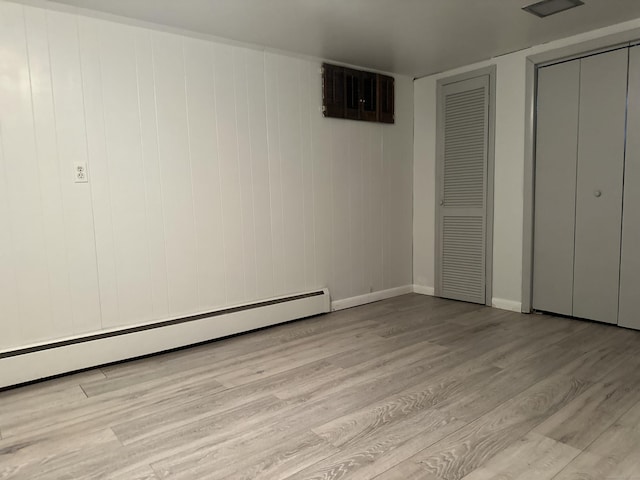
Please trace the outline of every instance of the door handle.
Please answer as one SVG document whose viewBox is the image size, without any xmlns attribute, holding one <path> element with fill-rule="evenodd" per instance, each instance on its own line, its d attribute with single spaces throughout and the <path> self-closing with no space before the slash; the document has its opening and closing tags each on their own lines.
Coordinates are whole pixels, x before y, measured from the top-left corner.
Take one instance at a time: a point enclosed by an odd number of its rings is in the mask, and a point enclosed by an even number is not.
<svg viewBox="0 0 640 480">
<path fill-rule="evenodd" d="M 444 205 L 444 201 L 442 200 L 440 200 L 439 203 L 440 206 L 443 206 Z"/>
<path fill-rule="evenodd" d="M 602 193 L 600 190 L 595 190 L 594 192 L 594 196 L 597 198 L 601 197 Z"/>
</svg>

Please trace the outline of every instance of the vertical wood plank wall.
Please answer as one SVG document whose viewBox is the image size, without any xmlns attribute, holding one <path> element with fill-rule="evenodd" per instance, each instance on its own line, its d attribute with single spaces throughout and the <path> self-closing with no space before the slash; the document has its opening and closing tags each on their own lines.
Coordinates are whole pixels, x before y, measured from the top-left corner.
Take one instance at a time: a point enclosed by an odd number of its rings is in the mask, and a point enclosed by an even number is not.
<svg viewBox="0 0 640 480">
<path fill-rule="evenodd" d="M 0 349 L 165 318 L 328 285 L 335 300 L 412 283 L 412 186 L 413 86 L 410 78 L 396 77 L 396 125 L 382 125 L 321 118 L 320 62 L 253 50 L 67 13 L 0 1 Z M 73 163 L 88 163 L 90 183 L 74 184 Z"/>
</svg>

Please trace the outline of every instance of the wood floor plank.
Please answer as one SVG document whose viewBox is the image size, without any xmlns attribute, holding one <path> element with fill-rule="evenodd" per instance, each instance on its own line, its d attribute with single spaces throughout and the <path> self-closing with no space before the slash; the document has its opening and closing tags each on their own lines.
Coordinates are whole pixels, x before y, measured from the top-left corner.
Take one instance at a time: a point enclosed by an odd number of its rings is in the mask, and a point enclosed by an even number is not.
<svg viewBox="0 0 640 480">
<path fill-rule="evenodd" d="M 205 371 L 214 376 L 222 376 L 231 372 L 245 368 L 255 368 L 269 359 L 275 361 L 284 355 L 320 347 L 341 339 L 347 335 L 368 334 L 373 322 L 365 321 L 353 324 L 345 325 L 332 331 L 296 338 L 288 342 L 271 344 L 263 349 L 247 349 L 243 347 L 238 351 L 234 349 L 233 355 L 225 348 L 225 344 L 221 342 L 211 344 L 207 350 L 197 346 L 198 353 L 193 355 L 188 351 L 171 352 L 168 361 L 161 356 L 150 357 L 148 364 L 143 362 L 138 368 L 131 370 L 125 375 L 112 376 L 95 382 L 82 383 L 83 390 L 90 396 L 95 396 L 166 377 L 171 374 L 179 376 L 187 371 L 194 373 Z M 237 344 L 236 336 L 230 340 Z"/>
<path fill-rule="evenodd" d="M 385 312 L 391 313 L 395 313 L 418 309 L 423 312 L 426 309 L 433 309 L 450 304 L 448 300 L 439 297 L 409 294 L 406 294 L 390 298 L 381 302 L 377 302 L 369 305 L 378 305 L 383 308 Z"/>
<path fill-rule="evenodd" d="M 80 382 L 97 380 L 106 378 L 98 368 L 37 383 L 18 388 L 10 389 L 0 392 L 0 426 L 5 422 L 5 417 L 27 416 L 33 413 L 56 408 L 67 403 L 85 399 L 86 395 L 80 387 Z"/>
<path fill-rule="evenodd" d="M 189 480 L 195 478 L 220 479 L 244 479 L 242 480 L 285 478 L 334 454 L 338 450 L 310 432 L 303 432 L 277 442 L 271 442 L 267 439 L 256 441 L 250 439 L 239 447 L 228 448 L 227 444 L 217 449 L 212 459 L 204 463 L 200 462 L 190 465 L 182 465 L 180 470 L 173 469 L 167 470 L 159 466 L 154 466 L 160 478 L 182 479 Z M 239 454 L 240 450 L 247 453 Z"/>
<path fill-rule="evenodd" d="M 11 401 L 19 402 L 33 398 L 38 398 L 53 392 L 58 392 L 78 385 L 83 382 L 104 379 L 105 375 L 100 368 L 97 368 L 61 376 L 43 381 L 33 383 L 15 388 L 11 388 L 0 391 L 0 399 L 3 403 Z"/>
<path fill-rule="evenodd" d="M 637 402 L 637 393 L 640 389 L 640 375 L 637 374 L 639 363 L 629 359 L 623 361 L 602 380 L 596 383 L 582 395 L 535 428 L 535 432 L 582 450 L 588 446 Z"/>
<path fill-rule="evenodd" d="M 335 386 L 335 390 L 328 392 L 326 390 L 310 396 L 295 397 L 291 409 L 282 412 L 262 425 L 254 425 L 248 434 L 253 441 L 274 442 L 283 430 L 288 434 L 309 429 L 338 417 L 356 409 L 360 405 L 375 401 L 388 395 L 393 392 L 402 390 L 417 381 L 424 372 L 428 371 L 429 365 L 416 362 L 411 368 L 405 371 L 403 376 L 398 376 L 394 370 L 382 375 L 374 375 L 366 381 L 358 377 L 347 385 Z M 209 447 L 201 446 L 200 450 L 187 455 L 177 455 L 158 463 L 153 467 L 164 471 L 168 471 L 175 476 L 185 469 L 190 471 L 192 464 L 200 464 L 203 458 L 207 457 L 209 449 L 220 445 L 210 445 Z"/>
<path fill-rule="evenodd" d="M 205 478 L 223 478 L 234 473 L 255 470 L 270 470 L 265 464 L 269 458 L 280 457 L 276 463 L 278 468 L 292 468 L 292 462 L 295 466 L 300 459 L 290 459 L 291 463 L 285 461 L 298 448 L 311 449 L 309 455 L 312 463 L 332 454 L 337 449 L 304 427 L 299 428 L 301 418 L 296 422 L 288 422 L 281 428 L 275 428 L 271 425 L 261 428 L 256 426 L 251 430 L 240 429 L 233 437 L 224 441 L 191 446 L 187 449 L 181 448 L 178 453 L 174 453 L 152 463 L 153 469 L 160 478 L 182 479 Z M 290 412 L 284 410 L 285 416 Z"/>
<path fill-rule="evenodd" d="M 220 384 L 204 373 L 193 376 L 183 376 L 182 381 L 171 378 L 148 382 L 144 386 L 119 390 L 102 398 L 96 397 L 68 403 L 57 408 L 15 417 L 4 421 L 2 428 L 6 439 L 36 435 L 49 432 L 99 429 L 129 419 L 144 415 L 153 409 L 162 410 L 171 406 L 184 404 L 192 400 L 225 389 Z"/>
<path fill-rule="evenodd" d="M 126 476 L 119 474 L 107 474 L 104 478 L 107 480 L 159 480 L 152 468 L 149 466 L 142 466 L 135 470 L 126 472 Z"/>
<path fill-rule="evenodd" d="M 449 332 L 452 330 L 450 326 L 446 329 L 447 321 L 451 318 L 452 314 L 458 315 L 461 311 L 475 313 L 482 310 L 483 306 L 468 304 L 462 305 L 448 304 L 444 303 L 433 308 L 424 310 L 406 310 L 402 312 L 397 312 L 392 315 L 382 315 L 376 318 L 380 326 L 372 332 L 386 338 L 421 329 L 427 329 L 435 331 L 444 329 Z"/>
<path fill-rule="evenodd" d="M 310 431 L 314 427 L 357 409 L 360 405 L 375 401 L 396 391 L 405 389 L 414 382 L 424 371 L 424 367 L 416 366 L 403 377 L 392 373 L 376 379 L 339 390 L 331 395 L 299 400 L 291 404 L 291 407 L 275 414 L 271 418 L 267 418 L 262 424 L 252 425 L 250 431 L 241 433 L 225 447 L 231 451 L 236 451 L 240 448 L 232 446 L 239 442 L 248 442 L 252 444 L 265 445 L 282 443 L 285 439 L 300 432 Z M 198 449 L 186 454 L 173 455 L 154 465 L 156 471 L 170 472 L 171 476 L 183 475 L 182 471 L 193 471 L 193 465 L 201 465 L 210 455 L 211 450 L 220 451 L 220 445 L 218 441 L 205 445 L 200 445 Z"/>
<path fill-rule="evenodd" d="M 44 471 L 49 472 L 50 478 L 55 478 L 53 474 L 54 465 L 59 464 L 66 465 L 70 458 L 79 457 L 90 448 L 98 448 L 106 450 L 120 448 L 120 443 L 114 433 L 109 428 L 89 432 L 80 432 L 70 433 L 63 437 L 56 437 L 49 434 L 18 441 L 4 440 L 0 442 L 0 478 L 32 478 Z"/>
<path fill-rule="evenodd" d="M 637 459 L 640 458 L 640 431 L 634 430 L 617 423 L 608 429 L 560 472 L 555 476 L 553 480 L 601 480 L 605 479 L 618 480 L 634 480 L 640 475 L 639 471 L 629 473 L 629 469 L 636 464 Z"/>
<path fill-rule="evenodd" d="M 83 402 L 87 397 L 82 389 L 79 385 L 71 385 L 64 388 L 57 389 L 52 391 L 42 392 L 11 398 L 0 398 L 0 425 L 8 424 L 18 417 L 29 417 L 45 410 L 55 410 L 62 407 L 70 402 L 79 403 Z"/>
<path fill-rule="evenodd" d="M 307 467 L 321 461 L 336 451 L 324 443 L 318 448 L 317 439 L 304 443 L 298 440 L 290 445 L 286 445 L 277 452 L 267 451 L 257 460 L 257 456 L 242 466 L 235 465 L 231 469 L 238 469 L 233 473 L 223 478 L 227 480 L 259 480 L 284 479 Z"/>
<path fill-rule="evenodd" d="M 236 404 L 215 397 L 209 397 L 210 401 L 194 402 L 181 408 L 164 411 L 161 416 L 154 413 L 149 415 L 116 425 L 112 429 L 123 444 L 137 450 L 151 451 L 157 448 L 174 449 L 187 444 L 194 446 L 201 441 L 205 444 L 219 443 L 232 437 L 234 432 L 253 427 L 256 424 L 272 418 L 289 407 L 289 403 L 268 395 Z"/>
<path fill-rule="evenodd" d="M 408 336 L 401 336 L 390 338 L 381 337 L 370 343 L 363 349 L 360 345 L 347 351 L 333 355 L 326 359 L 333 364 L 346 369 L 368 361 L 374 361 L 405 348 L 422 344 L 421 349 L 432 351 L 448 351 L 448 349 L 430 342 L 430 334 L 423 332 L 418 332 L 414 335 Z"/>
<path fill-rule="evenodd" d="M 590 385 L 585 382 L 561 375 L 555 375 L 545 380 L 541 381 L 494 410 L 478 418 L 445 439 L 417 454 L 413 459 L 428 473 L 444 480 L 459 480 L 476 469 L 483 466 L 491 459 L 527 433 L 538 424 L 582 393 Z"/>
<path fill-rule="evenodd" d="M 540 351 L 534 356 L 520 363 L 499 371 L 491 377 L 483 380 L 464 396 L 446 399 L 437 407 L 446 410 L 459 419 L 470 422 L 498 407 L 548 377 L 575 358 L 571 352 L 551 346 Z"/>
<path fill-rule="evenodd" d="M 579 330 L 585 327 L 586 323 L 573 320 L 562 319 L 557 323 L 542 322 L 537 315 L 535 325 L 532 329 L 530 323 L 519 319 L 507 324 L 502 324 L 496 329 L 482 332 L 479 334 L 466 336 L 448 346 L 452 348 L 471 348 L 479 343 L 490 343 L 496 346 L 477 358 L 479 361 L 495 365 L 501 368 L 507 368 L 535 355 L 543 349 L 548 348 L 568 337 L 573 335 Z"/>
<path fill-rule="evenodd" d="M 439 346 L 435 346 L 429 342 L 421 342 L 389 353 L 383 354 L 376 358 L 356 365 L 351 368 L 344 369 L 338 374 L 323 381 L 309 383 L 301 388 L 293 389 L 284 388 L 275 393 L 280 398 L 302 401 L 306 399 L 328 397 L 350 388 L 355 388 L 359 385 L 369 382 L 375 382 L 393 375 L 402 370 L 407 375 L 414 373 L 420 374 L 435 368 L 445 368 L 441 365 L 454 363 L 455 359 L 450 359 L 450 352 Z M 331 358 L 326 360 L 332 362 Z"/>
<path fill-rule="evenodd" d="M 359 437 L 357 441 L 352 441 L 341 448 L 339 452 L 287 478 L 287 480 L 300 480 L 304 479 L 327 480 L 351 479 L 356 480 L 368 480 L 385 471 L 409 457 L 426 446 L 434 443 L 462 427 L 463 423 L 458 421 L 444 413 L 431 410 L 419 415 L 419 421 L 413 421 L 401 422 L 387 428 L 367 432 L 365 436 Z"/>
<path fill-rule="evenodd" d="M 464 325 L 466 324 L 452 324 L 451 318 L 460 314 L 462 306 L 457 305 L 449 305 L 433 312 L 406 312 L 403 314 L 395 314 L 384 322 L 380 322 L 380 328 L 373 332 L 385 338 L 390 338 L 405 335 L 409 335 L 421 332 L 428 332 L 432 342 L 441 344 L 440 338 L 451 336 L 458 337 L 464 332 L 479 328 L 487 328 L 491 325 L 495 325 L 499 323 L 482 322 L 478 324 Z M 486 307 L 475 305 L 469 308 L 466 304 L 462 311 L 477 317 Z"/>
<path fill-rule="evenodd" d="M 480 381 L 493 375 L 498 371 L 497 367 L 488 367 L 476 364 L 454 369 L 450 372 L 435 376 L 426 381 L 416 385 L 357 411 L 338 418 L 312 430 L 337 448 L 353 442 L 360 438 L 365 437 L 371 432 L 404 420 L 414 415 L 437 405 L 447 398 L 464 395 Z"/>
<path fill-rule="evenodd" d="M 245 367 L 232 370 L 220 375 L 216 375 L 216 380 L 227 386 L 237 386 L 253 382 L 262 378 L 287 371 L 291 369 L 318 361 L 353 349 L 353 345 L 357 344 L 365 348 L 370 344 L 375 344 L 377 337 L 361 332 L 341 335 L 326 342 L 320 342 L 302 349 L 293 349 L 288 352 L 267 359 L 263 358 L 259 359 Z"/>
<path fill-rule="evenodd" d="M 484 323 L 505 324 L 509 324 L 519 319 L 521 315 L 512 312 L 480 305 L 477 310 L 459 311 L 447 318 L 448 322 L 458 325 L 472 326 Z"/>
<path fill-rule="evenodd" d="M 372 478 L 375 480 L 439 480 L 438 478 L 430 474 L 428 474 L 416 463 L 410 460 L 404 460 Z"/>
<path fill-rule="evenodd" d="M 317 362 L 243 386 L 216 392 L 198 397 L 189 402 L 170 406 L 165 409 L 152 409 L 143 416 L 129 419 L 112 427 L 117 434 L 119 439 L 126 445 L 149 437 L 156 438 L 160 435 L 166 433 L 170 436 L 172 432 L 178 435 L 182 426 L 201 421 L 205 418 L 266 398 L 271 398 L 274 393 L 284 389 L 290 389 L 294 391 L 298 388 L 305 388 L 308 382 L 320 382 L 336 374 L 339 369 L 325 362 Z M 278 405 L 285 405 L 284 400 L 279 400 Z"/>
<path fill-rule="evenodd" d="M 631 330 L 623 329 L 613 325 L 590 322 L 591 323 L 580 322 L 587 327 L 581 329 L 574 334 L 560 341 L 557 345 L 575 352 L 579 352 L 589 354 L 595 349 L 601 350 L 613 348 L 620 351 L 636 351 L 640 342 L 640 332 Z M 580 321 L 575 320 L 571 320 L 575 323 Z"/>
<path fill-rule="evenodd" d="M 618 423 L 628 428 L 640 430 L 640 401 L 639 401 L 633 406 L 618 419 Z"/>
<path fill-rule="evenodd" d="M 550 480 L 580 454 L 581 450 L 569 446 L 544 436 L 533 433 L 529 433 L 502 451 L 480 468 L 463 477 L 463 480 L 489 480 L 498 479 L 521 480 Z"/>
<path fill-rule="evenodd" d="M 640 477 L 640 332 L 546 315 L 526 315 L 426 296 L 411 294 L 170 352 L 0 392 L 0 479 L 56 480 L 94 478 L 119 480 L 282 479 L 416 480 L 606 480 Z"/>
<path fill-rule="evenodd" d="M 186 453 L 194 449 L 206 447 L 209 455 L 209 446 L 214 445 L 213 451 L 227 440 L 233 442 L 242 432 L 233 429 L 240 424 L 250 429 L 253 422 L 265 417 L 271 417 L 275 411 L 282 410 L 286 405 L 281 401 L 273 397 L 237 407 L 232 411 L 225 411 L 206 419 L 202 419 L 165 433 L 123 446 L 120 442 L 110 444 L 108 448 L 87 446 L 79 452 L 69 451 L 46 462 L 51 478 L 102 478 L 110 474 L 117 478 L 128 478 L 132 471 L 137 471 L 168 456 L 184 457 Z M 64 438 L 56 437 L 59 442 L 64 443 Z M 39 478 L 36 474 L 32 478 Z"/>
</svg>

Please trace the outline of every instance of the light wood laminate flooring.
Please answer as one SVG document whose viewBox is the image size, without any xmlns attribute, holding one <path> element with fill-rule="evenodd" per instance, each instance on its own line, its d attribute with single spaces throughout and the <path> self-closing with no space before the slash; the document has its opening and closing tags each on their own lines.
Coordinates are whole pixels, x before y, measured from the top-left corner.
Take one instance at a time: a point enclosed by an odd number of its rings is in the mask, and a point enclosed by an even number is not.
<svg viewBox="0 0 640 480">
<path fill-rule="evenodd" d="M 476 305 L 417 295 L 405 296 L 295 322 L 186 349 L 114 365 L 0 392 L 0 479 L 124 479 L 128 480 L 217 479 L 512 480 L 640 480 L 640 332 L 594 323 L 542 315 L 522 315 Z"/>
</svg>

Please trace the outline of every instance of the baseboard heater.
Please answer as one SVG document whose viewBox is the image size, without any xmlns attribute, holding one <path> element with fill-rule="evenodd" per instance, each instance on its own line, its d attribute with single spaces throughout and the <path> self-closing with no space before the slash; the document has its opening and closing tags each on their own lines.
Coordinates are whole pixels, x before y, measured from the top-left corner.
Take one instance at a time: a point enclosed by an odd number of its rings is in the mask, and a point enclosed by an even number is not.
<svg viewBox="0 0 640 480">
<path fill-rule="evenodd" d="M 54 376 L 195 344 L 319 314 L 329 312 L 331 308 L 329 290 L 323 289 L 314 291 L 285 296 L 177 318 L 123 328 L 102 331 L 9 350 L 0 351 L 0 388 L 7 387 Z"/>
</svg>

